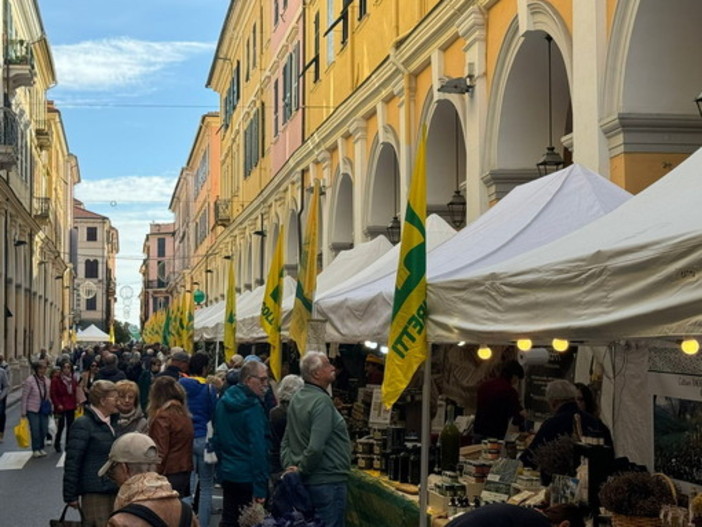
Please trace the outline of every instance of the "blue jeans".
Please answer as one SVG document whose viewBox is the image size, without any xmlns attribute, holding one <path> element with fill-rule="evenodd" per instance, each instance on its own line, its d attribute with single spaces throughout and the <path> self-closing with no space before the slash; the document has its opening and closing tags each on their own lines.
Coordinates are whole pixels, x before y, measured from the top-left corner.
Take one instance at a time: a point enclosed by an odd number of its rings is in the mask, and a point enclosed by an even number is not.
<svg viewBox="0 0 702 527">
<path fill-rule="evenodd" d="M 27 416 L 30 428 L 31 436 L 31 445 L 33 451 L 38 451 L 43 449 L 44 447 L 46 436 L 48 432 L 48 420 L 49 416 L 38 412 L 32 412 L 28 411 Z"/>
<path fill-rule="evenodd" d="M 345 519 L 347 495 L 347 484 L 345 483 L 335 483 L 315 485 L 306 485 L 313 506 L 315 510 L 315 518 L 324 521 L 325 527 L 344 527 L 345 523 Z"/>
<path fill-rule="evenodd" d="M 193 447 L 193 461 L 194 469 L 191 475 L 190 486 L 193 499 L 196 493 L 196 485 L 199 479 L 200 488 L 199 497 L 197 506 L 199 522 L 202 527 L 209 527 L 212 507 L 212 498 L 214 483 L 214 469 L 215 465 L 211 465 L 204 462 L 204 454 L 206 442 L 206 437 L 194 438 Z"/>
</svg>

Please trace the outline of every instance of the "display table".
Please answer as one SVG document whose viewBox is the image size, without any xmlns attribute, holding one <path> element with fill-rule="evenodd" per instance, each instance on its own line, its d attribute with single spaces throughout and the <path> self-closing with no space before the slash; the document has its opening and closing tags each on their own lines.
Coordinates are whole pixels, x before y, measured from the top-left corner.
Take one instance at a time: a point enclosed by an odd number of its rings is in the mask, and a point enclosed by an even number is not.
<svg viewBox="0 0 702 527">
<path fill-rule="evenodd" d="M 348 483 L 348 495 L 346 519 L 347 527 L 417 527 L 419 523 L 419 511 L 418 496 L 409 495 L 398 491 L 391 487 L 385 476 L 375 476 L 371 473 L 353 468 L 351 471 Z"/>
</svg>

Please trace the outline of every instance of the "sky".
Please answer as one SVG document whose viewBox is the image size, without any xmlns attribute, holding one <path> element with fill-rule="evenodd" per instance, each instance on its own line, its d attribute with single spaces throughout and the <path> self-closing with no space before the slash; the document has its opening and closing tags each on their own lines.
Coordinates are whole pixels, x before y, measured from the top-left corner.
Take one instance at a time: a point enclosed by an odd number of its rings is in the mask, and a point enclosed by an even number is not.
<svg viewBox="0 0 702 527">
<path fill-rule="evenodd" d="M 46 93 L 61 112 L 70 152 L 77 155 L 82 182 L 75 187 L 75 195 L 89 210 L 107 216 L 119 231 L 120 250 L 117 256 L 117 288 L 116 319 L 139 325 L 140 265 L 144 257 L 142 247 L 150 224 L 173 221 L 168 205 L 180 170 L 186 164 L 202 114 L 219 109 L 218 94 L 205 87 L 229 0 L 39 0 L 40 12 L 56 68 L 57 84 Z"/>
</svg>

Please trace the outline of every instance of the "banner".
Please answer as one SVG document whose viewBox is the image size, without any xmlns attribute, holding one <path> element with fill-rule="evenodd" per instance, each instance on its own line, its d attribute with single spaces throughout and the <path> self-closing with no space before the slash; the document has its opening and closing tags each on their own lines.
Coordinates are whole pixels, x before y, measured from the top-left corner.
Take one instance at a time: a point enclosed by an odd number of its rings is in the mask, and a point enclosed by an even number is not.
<svg viewBox="0 0 702 527">
<path fill-rule="evenodd" d="M 395 403 L 411 380 L 416 370 L 427 358 L 427 345 L 426 322 L 427 318 L 426 297 L 426 234 L 425 230 L 426 216 L 426 129 L 423 129 L 416 156 L 402 232 L 401 245 L 396 282 L 385 372 L 382 388 L 383 403 L 388 407 Z"/>
<path fill-rule="evenodd" d="M 235 274 L 233 256 L 229 262 L 227 287 L 224 320 L 224 337 L 225 361 L 228 362 L 236 352 L 237 348 L 236 343 L 236 329 L 237 325 L 236 314 L 236 299 Z"/>
<path fill-rule="evenodd" d="M 280 377 L 282 365 L 281 334 L 281 308 L 283 292 L 284 260 L 283 256 L 284 228 L 281 226 L 266 282 L 266 286 L 261 310 L 260 323 L 267 335 L 271 348 L 269 366 L 275 380 L 280 381 Z"/>
<path fill-rule="evenodd" d="M 307 352 L 307 341 L 309 321 L 311 318 L 316 288 L 317 270 L 318 224 L 318 214 L 320 190 L 319 180 L 315 180 L 307 221 L 301 256 L 299 265 L 295 299 L 290 324 L 290 336 L 294 340 L 301 355 Z"/>
</svg>

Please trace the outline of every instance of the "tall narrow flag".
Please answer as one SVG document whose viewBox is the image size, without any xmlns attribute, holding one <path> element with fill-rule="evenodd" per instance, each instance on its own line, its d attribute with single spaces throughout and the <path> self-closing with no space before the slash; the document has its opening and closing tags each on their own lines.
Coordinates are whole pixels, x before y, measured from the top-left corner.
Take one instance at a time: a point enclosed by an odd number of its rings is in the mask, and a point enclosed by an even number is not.
<svg viewBox="0 0 702 527">
<path fill-rule="evenodd" d="M 426 129 L 423 129 L 416 156 L 409 193 L 402 234 L 388 346 L 389 349 L 382 388 L 382 397 L 384 405 L 388 407 L 395 403 L 411 380 L 417 369 L 427 357 L 427 345 L 426 322 L 427 317 L 426 294 L 426 234 L 425 230 L 426 210 Z"/>
<path fill-rule="evenodd" d="M 309 321 L 311 318 L 316 287 L 317 269 L 318 223 L 319 194 L 320 195 L 319 181 L 315 180 L 313 192 L 309 210 L 299 267 L 295 298 L 290 325 L 290 336 L 296 343 L 301 355 L 307 351 L 307 342 Z"/>
<path fill-rule="evenodd" d="M 281 308 L 283 292 L 284 263 L 283 252 L 284 228 L 281 227 L 266 282 L 266 286 L 261 310 L 260 323 L 267 335 L 271 347 L 270 358 L 270 368 L 275 380 L 280 381 L 282 365 L 281 320 Z"/>
<path fill-rule="evenodd" d="M 170 328 L 172 320 L 171 319 L 171 303 L 169 306 L 165 308 L 165 315 L 164 322 L 162 327 L 161 342 L 164 346 L 169 347 L 172 345 L 171 334 L 171 328 Z"/>
<path fill-rule="evenodd" d="M 192 290 L 192 284 L 191 287 L 183 293 L 183 300 L 181 313 L 182 321 L 181 346 L 189 353 L 194 352 L 194 306 Z"/>
<path fill-rule="evenodd" d="M 227 363 L 236 352 L 236 329 L 237 325 L 236 314 L 236 297 L 235 276 L 233 256 L 229 263 L 227 288 L 225 308 L 224 333 L 225 360 Z"/>
<path fill-rule="evenodd" d="M 109 343 L 111 344 L 115 344 L 115 337 L 114 324 L 111 324 L 110 326 L 109 337 Z"/>
</svg>

